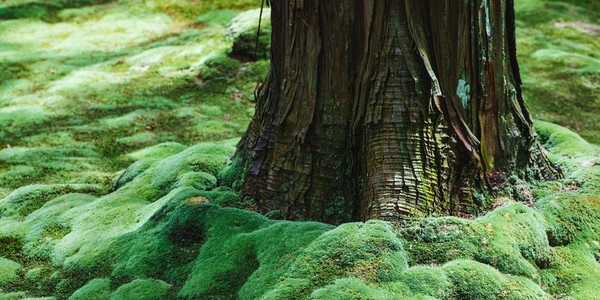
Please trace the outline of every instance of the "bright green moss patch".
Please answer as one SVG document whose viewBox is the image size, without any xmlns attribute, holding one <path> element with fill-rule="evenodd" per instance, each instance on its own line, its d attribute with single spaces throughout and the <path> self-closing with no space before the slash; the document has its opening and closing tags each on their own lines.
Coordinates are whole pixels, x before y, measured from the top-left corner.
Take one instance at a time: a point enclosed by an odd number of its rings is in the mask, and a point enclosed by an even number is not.
<svg viewBox="0 0 600 300">
<path fill-rule="evenodd" d="M 97 194 L 101 193 L 102 189 L 98 186 L 94 185 L 31 185 L 18 189 L 5 198 L 0 200 L 0 215 L 3 216 L 23 217 L 28 215 L 41 207 L 47 202 L 59 196 L 66 194 L 78 192 L 82 193 Z"/>
<path fill-rule="evenodd" d="M 454 299 L 552 299 L 552 297 L 546 293 L 533 283 L 523 279 L 515 279 L 505 276 L 495 269 L 487 265 L 467 260 L 460 260 L 449 263 L 443 267 L 454 287 L 454 292 L 447 298 Z"/>
<path fill-rule="evenodd" d="M 201 298 L 211 296 L 229 298 L 241 297 L 245 299 L 254 299 L 264 293 L 287 268 L 273 273 L 274 267 L 288 265 L 293 253 L 331 227 L 323 224 L 311 223 L 273 222 L 256 213 L 232 209 L 223 209 L 216 206 L 196 203 L 193 193 L 173 198 L 150 218 L 141 228 L 118 239 L 115 245 L 118 253 L 116 257 L 112 278 L 116 283 L 130 276 L 141 278 L 159 278 L 176 286 L 183 286 L 179 294 L 185 298 Z"/>
<path fill-rule="evenodd" d="M 470 261 L 464 261 L 458 260 L 444 266 L 444 270 L 448 273 L 451 281 L 456 288 L 454 298 L 461 299 L 495 299 L 502 291 L 503 285 L 501 273 L 494 269 L 486 265 Z"/>
<path fill-rule="evenodd" d="M 69 300 L 105 300 L 110 298 L 110 280 L 107 278 L 95 278 L 97 279 L 90 280 L 87 284 L 76 291 L 69 297 Z"/>
<path fill-rule="evenodd" d="M 121 174 L 115 181 L 113 187 L 113 191 L 121 187 L 130 182 L 159 160 L 160 159 L 150 158 L 148 159 L 142 159 L 137 161 L 131 165 L 125 170 Z"/>
<path fill-rule="evenodd" d="M 219 173 L 217 177 L 221 186 L 225 186 L 230 187 L 234 189 L 238 189 L 243 182 L 243 178 L 248 162 L 243 161 L 241 158 L 237 157 L 232 161 Z"/>
<path fill-rule="evenodd" d="M 600 224 L 597 221 L 600 216 L 600 197 L 593 195 L 577 195 L 561 193 L 542 199 L 538 204 L 539 209 L 543 212 L 550 225 L 548 232 L 548 237 L 553 245 L 566 245 L 578 238 L 586 237 L 595 238 L 599 237 Z"/>
<path fill-rule="evenodd" d="M 1 257 L 0 258 L 0 286 L 1 286 L 11 281 L 17 277 L 16 271 L 21 268 L 20 264 L 11 260 Z"/>
<path fill-rule="evenodd" d="M 160 300 L 170 298 L 169 293 L 172 288 L 172 286 L 167 283 L 157 280 L 137 279 L 120 287 L 110 295 L 110 300 L 127 300 L 131 299 L 148 300 Z"/>
<path fill-rule="evenodd" d="M 442 268 L 426 267 L 412 267 L 408 269 L 401 275 L 400 280 L 412 293 L 426 295 L 441 299 L 448 297 L 453 287 L 449 277 Z"/>
<path fill-rule="evenodd" d="M 422 264 L 437 265 L 458 259 L 471 259 L 488 264 L 504 272 L 536 279 L 539 275 L 539 270 L 547 267 L 551 258 L 552 253 L 546 233 L 548 229 L 545 221 L 542 216 L 534 210 L 521 204 L 514 203 L 495 210 L 489 214 L 473 221 L 454 218 L 442 218 L 424 219 L 414 223 L 407 223 L 398 229 L 400 236 L 404 238 L 408 244 L 409 257 L 412 264 Z"/>
<path fill-rule="evenodd" d="M 137 160 L 145 159 L 150 158 L 164 158 L 180 152 L 187 147 L 183 145 L 175 142 L 168 143 L 163 143 L 128 154 L 131 157 Z"/>
</svg>

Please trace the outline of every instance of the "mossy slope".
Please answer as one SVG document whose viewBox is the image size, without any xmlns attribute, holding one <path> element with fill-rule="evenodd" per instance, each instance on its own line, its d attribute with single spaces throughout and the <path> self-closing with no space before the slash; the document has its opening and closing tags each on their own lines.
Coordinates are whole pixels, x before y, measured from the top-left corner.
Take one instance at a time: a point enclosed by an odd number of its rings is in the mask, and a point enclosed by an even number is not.
<svg viewBox="0 0 600 300">
<path fill-rule="evenodd" d="M 170 155 L 198 142 L 221 140 L 240 136 L 252 115 L 253 92 L 257 82 L 265 76 L 269 61 L 245 62 L 230 57 L 233 46 L 243 37 L 253 34 L 258 12 L 246 13 L 233 26 L 229 26 L 231 19 L 250 6 L 250 1 L 110 1 L 35 1 L 16 0 L 0 2 L 0 14 L 20 12 L 17 17 L 0 20 L 0 197 L 4 197 L 17 188 L 30 184 L 97 184 L 108 190 L 115 172 L 142 158 Z M 202 21 L 216 15 L 221 21 L 208 24 Z M 268 44 L 268 30 L 261 35 L 261 44 Z M 259 55 L 266 59 L 267 48 L 261 47 Z M 228 8 L 222 11 L 212 11 L 215 7 Z"/>
<path fill-rule="evenodd" d="M 177 298 L 186 299 L 549 299 L 553 297 L 595 299 L 600 276 L 600 201 L 597 184 L 600 166 L 588 162 L 600 160 L 600 151 L 566 129 L 547 123 L 539 123 L 540 132 L 554 158 L 569 172 L 558 190 L 550 190 L 531 207 L 508 199 L 492 212 L 473 220 L 450 217 L 414 219 L 399 225 L 376 221 L 343 224 L 337 227 L 314 222 L 275 221 L 253 212 L 210 204 L 212 197 L 233 192 L 225 187 L 215 187 L 236 142 L 200 144 L 163 159 L 149 158 L 131 166 L 121 177 L 115 191 L 101 197 L 73 192 L 49 194 L 19 191 L 14 193 L 33 201 L 38 197 L 46 199 L 41 207 L 27 214 L 19 212 L 19 202 L 11 195 L 0 202 L 6 207 L 0 228 L 0 236 L 14 245 L 10 250 L 13 269 L 6 271 L 4 288 L 13 293 L 24 292 L 30 296 L 52 296 L 62 299 L 133 299 Z M 189 179 L 192 174 L 201 174 L 198 178 L 207 178 L 205 186 Z"/>
<path fill-rule="evenodd" d="M 523 80 L 523 91 L 534 118 L 556 123 L 574 130 L 593 143 L 600 144 L 600 51 L 600 5 L 598 1 L 589 0 L 556 1 L 538 0 L 516 0 L 515 4 L 517 23 L 517 52 Z"/>
</svg>

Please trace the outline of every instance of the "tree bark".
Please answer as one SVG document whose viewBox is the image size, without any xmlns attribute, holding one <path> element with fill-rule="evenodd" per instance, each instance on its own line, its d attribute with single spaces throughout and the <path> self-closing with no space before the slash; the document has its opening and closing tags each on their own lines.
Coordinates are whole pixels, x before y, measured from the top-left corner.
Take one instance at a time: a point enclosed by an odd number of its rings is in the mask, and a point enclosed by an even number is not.
<svg viewBox="0 0 600 300">
<path fill-rule="evenodd" d="M 475 191 L 493 188 L 500 179 L 516 174 L 522 177 L 549 179 L 560 176 L 559 172 L 546 158 L 536 140 L 531 118 L 522 100 L 515 44 L 513 5 L 512 0 L 355 1 L 282 0 L 272 2 L 272 41 L 270 74 L 258 91 L 256 113 L 238 146 L 237 157 L 245 161 L 247 167 L 242 191 L 245 196 L 254 199 L 258 212 L 280 211 L 286 219 L 311 219 L 334 223 L 355 220 L 378 219 L 393 220 L 404 217 L 436 214 L 457 215 L 478 209 L 473 196 Z"/>
</svg>

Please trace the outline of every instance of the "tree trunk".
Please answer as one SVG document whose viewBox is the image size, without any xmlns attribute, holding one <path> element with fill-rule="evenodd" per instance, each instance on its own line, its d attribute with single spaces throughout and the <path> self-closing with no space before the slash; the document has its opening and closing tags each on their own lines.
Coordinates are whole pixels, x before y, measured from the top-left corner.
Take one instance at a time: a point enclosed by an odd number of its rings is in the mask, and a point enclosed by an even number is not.
<svg viewBox="0 0 600 300">
<path fill-rule="evenodd" d="M 389 220 L 418 215 L 444 214 L 455 215 L 472 211 L 476 206 L 473 195 L 475 191 L 493 188 L 499 180 L 515 174 L 544 179 L 555 178 L 560 175 L 545 157 L 536 141 L 531 119 L 522 99 L 515 46 L 513 0 L 356 1 L 281 0 L 272 2 L 272 52 L 270 73 L 258 92 L 256 114 L 239 144 L 236 156 L 247 164 L 242 193 L 255 201 L 256 208 L 261 212 L 279 211 L 287 219 L 313 219 L 332 223 L 376 218 Z"/>
</svg>

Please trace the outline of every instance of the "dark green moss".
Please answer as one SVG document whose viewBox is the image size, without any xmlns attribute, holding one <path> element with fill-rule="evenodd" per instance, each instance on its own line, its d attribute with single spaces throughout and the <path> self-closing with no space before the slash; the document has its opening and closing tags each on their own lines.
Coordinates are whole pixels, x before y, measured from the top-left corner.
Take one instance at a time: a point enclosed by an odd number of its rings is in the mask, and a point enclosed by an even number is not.
<svg viewBox="0 0 600 300">
<path fill-rule="evenodd" d="M 41 234 L 42 237 L 46 237 L 52 239 L 60 239 L 67 235 L 71 230 L 71 228 L 62 224 L 55 223 L 44 227 Z"/>
<path fill-rule="evenodd" d="M 7 259 L 21 263 L 25 262 L 25 257 L 22 251 L 23 247 L 23 240 L 20 238 L 8 236 L 0 236 L 0 256 Z"/>
</svg>

